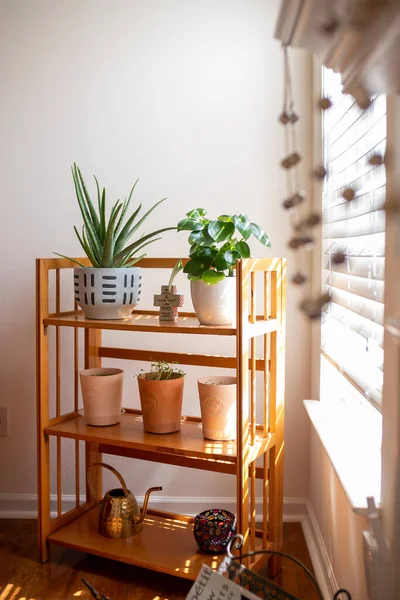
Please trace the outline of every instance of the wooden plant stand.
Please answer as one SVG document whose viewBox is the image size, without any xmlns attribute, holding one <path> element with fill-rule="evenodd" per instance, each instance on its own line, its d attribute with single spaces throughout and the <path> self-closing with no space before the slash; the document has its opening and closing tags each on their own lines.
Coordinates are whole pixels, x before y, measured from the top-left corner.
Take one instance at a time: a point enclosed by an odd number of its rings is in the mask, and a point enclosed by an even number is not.
<svg viewBox="0 0 400 600">
<path fill-rule="evenodd" d="M 159 321 L 158 310 L 134 311 L 128 320 L 118 321 L 87 320 L 76 306 L 71 311 L 61 311 L 61 277 L 75 265 L 66 259 L 37 259 L 37 395 L 39 548 L 41 561 L 48 560 L 49 544 L 55 544 L 189 579 L 195 579 L 203 561 L 216 568 L 223 557 L 204 555 L 198 551 L 192 532 L 193 517 L 149 509 L 141 532 L 132 538 L 117 540 L 101 537 L 97 531 L 97 509 L 90 504 L 87 489 L 85 503 L 80 497 L 81 441 L 85 443 L 85 467 L 101 460 L 103 453 L 233 475 L 236 479 L 237 529 L 245 538 L 243 552 L 264 548 L 282 549 L 283 463 L 284 453 L 285 289 L 286 263 L 284 259 L 244 259 L 238 261 L 236 270 L 237 326 L 200 326 L 194 314 L 180 311 L 177 322 Z M 100 367 L 102 358 L 148 361 L 160 360 L 177 361 L 181 364 L 236 369 L 238 394 L 237 401 L 237 442 L 215 442 L 204 440 L 197 417 L 184 417 L 180 433 L 169 435 L 153 435 L 144 433 L 139 410 L 127 409 L 119 425 L 108 427 L 88 427 L 78 412 L 80 346 L 79 331 L 84 330 L 84 368 Z M 101 330 L 155 332 L 166 335 L 178 334 L 232 336 L 236 337 L 236 356 L 225 356 L 163 352 L 126 348 L 104 347 L 101 341 Z M 74 439 L 75 507 L 64 513 L 62 505 L 62 485 L 63 467 L 68 466 L 62 450 L 61 438 Z M 50 440 L 55 437 L 56 516 L 51 518 L 50 493 Z M 71 399 L 61 398 L 61 365 L 69 362 L 73 378 Z M 137 264 L 143 268 L 172 269 L 177 258 L 147 258 Z M 61 352 L 61 328 L 73 328 L 73 346 L 70 358 Z M 262 479 L 262 529 L 256 529 L 256 479 Z M 93 479 L 99 498 L 103 495 L 101 473 L 98 469 Z M 256 340 L 262 339 L 262 357 L 256 357 Z M 256 292 L 260 294 L 261 315 L 256 315 Z M 50 328 L 55 328 L 54 343 L 49 344 Z M 269 564 L 272 572 L 277 570 L 279 563 L 275 560 Z M 261 386 L 256 381 L 257 370 L 263 373 Z M 262 417 L 260 424 L 256 422 L 256 405 Z M 71 273 L 71 299 L 73 294 Z"/>
</svg>

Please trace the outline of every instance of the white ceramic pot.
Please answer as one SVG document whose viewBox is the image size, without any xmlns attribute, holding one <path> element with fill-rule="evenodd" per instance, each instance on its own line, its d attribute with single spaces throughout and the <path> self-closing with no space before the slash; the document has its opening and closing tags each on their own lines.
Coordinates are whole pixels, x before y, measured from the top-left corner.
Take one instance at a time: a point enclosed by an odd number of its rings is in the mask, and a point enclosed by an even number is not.
<svg viewBox="0 0 400 600">
<path fill-rule="evenodd" d="M 191 295 L 194 309 L 200 324 L 207 325 L 229 325 L 234 323 L 236 319 L 236 277 L 224 277 L 226 278 L 214 285 L 208 285 L 202 281 L 191 281 Z"/>
<path fill-rule="evenodd" d="M 204 438 L 212 440 L 226 441 L 231 440 L 236 438 L 236 407 L 237 391 L 236 378 L 228 376 L 214 376 L 212 377 L 205 377 L 198 380 L 198 389 L 199 393 L 203 432 Z"/>
<path fill-rule="evenodd" d="M 82 309 L 87 319 L 108 319 L 112 320 L 128 318 L 136 305 L 139 301 L 141 292 L 142 269 L 138 267 L 116 268 L 74 268 L 74 280 L 75 300 Z"/>
<path fill-rule="evenodd" d="M 82 392 L 84 419 L 88 425 L 103 426 L 112 425 L 120 422 L 121 416 L 122 395 L 123 385 L 123 370 L 116 368 L 95 368 L 84 370 L 80 372 L 80 379 Z"/>
</svg>

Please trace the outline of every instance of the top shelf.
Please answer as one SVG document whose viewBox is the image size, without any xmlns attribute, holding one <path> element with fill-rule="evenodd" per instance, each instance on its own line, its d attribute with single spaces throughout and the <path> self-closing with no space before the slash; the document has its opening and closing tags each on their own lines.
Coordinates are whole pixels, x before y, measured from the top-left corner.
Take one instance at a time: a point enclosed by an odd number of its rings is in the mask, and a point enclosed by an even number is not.
<svg viewBox="0 0 400 600">
<path fill-rule="evenodd" d="M 181 313 L 177 321 L 159 321 L 159 311 L 134 311 L 129 319 L 121 320 L 108 320 L 86 319 L 82 311 L 73 311 L 64 313 L 52 314 L 42 320 L 45 327 L 51 325 L 90 329 L 137 331 L 190 334 L 236 336 L 237 328 L 230 325 L 207 326 L 201 325 L 193 313 Z M 271 319 L 265 320 L 259 316 L 255 323 L 248 323 L 247 330 L 248 337 L 253 337 L 277 330 L 277 319 Z"/>
<path fill-rule="evenodd" d="M 200 325 L 196 317 L 190 313 L 182 313 L 177 321 L 159 321 L 159 311 L 133 311 L 130 318 L 122 320 L 108 320 L 86 319 L 82 311 L 75 311 L 50 315 L 42 320 L 45 326 L 51 325 L 73 327 L 78 327 L 88 329 L 99 329 L 154 332 L 195 334 L 218 335 L 236 335 L 236 328 L 229 325 L 209 326 Z"/>
<path fill-rule="evenodd" d="M 187 334 L 240 337 L 245 340 L 278 331 L 281 326 L 282 294 L 285 277 L 286 261 L 280 258 L 239 259 L 236 263 L 236 294 L 240 320 L 237 325 L 219 325 L 215 326 L 201 325 L 193 312 L 179 311 L 178 321 L 159 321 L 159 310 L 134 310 L 128 319 L 114 320 L 86 319 L 82 310 L 76 310 L 60 311 L 61 290 L 60 285 L 61 271 L 70 270 L 76 265 L 70 260 L 65 258 L 37 259 L 38 315 L 38 321 L 45 329 L 49 326 L 104 330 L 113 330 Z M 145 269 L 172 269 L 176 263 L 177 258 L 144 258 L 135 265 Z M 256 315 L 256 274 L 264 277 L 257 285 L 261 292 L 259 305 L 262 315 Z M 49 304 L 50 290 L 55 293 L 56 311 L 49 315 Z M 77 258 L 78 262 L 90 266 L 88 258 Z M 49 279 L 50 271 L 55 271 L 55 283 Z M 263 315 L 275 315 L 274 318 L 267 318 Z M 245 313 L 249 314 L 248 320 Z"/>
</svg>

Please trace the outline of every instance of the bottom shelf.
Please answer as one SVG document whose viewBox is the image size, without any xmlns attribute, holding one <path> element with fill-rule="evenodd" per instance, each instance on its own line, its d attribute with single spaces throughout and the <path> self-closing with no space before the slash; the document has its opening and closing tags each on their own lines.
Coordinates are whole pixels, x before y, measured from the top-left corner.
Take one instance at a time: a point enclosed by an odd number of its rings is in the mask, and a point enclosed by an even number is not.
<svg viewBox="0 0 400 600">
<path fill-rule="evenodd" d="M 97 531 L 98 509 L 92 509 L 68 524 L 62 527 L 48 537 L 48 542 L 141 567 L 146 568 L 192 580 L 196 578 L 202 564 L 205 563 L 215 570 L 224 557 L 224 554 L 212 555 L 201 553 L 198 549 L 193 536 L 193 519 L 183 516 L 176 515 L 167 516 L 155 511 L 147 515 L 142 525 L 142 530 L 135 536 L 123 539 L 112 539 L 101 536 Z M 261 539 L 256 538 L 257 549 L 261 549 Z"/>
</svg>

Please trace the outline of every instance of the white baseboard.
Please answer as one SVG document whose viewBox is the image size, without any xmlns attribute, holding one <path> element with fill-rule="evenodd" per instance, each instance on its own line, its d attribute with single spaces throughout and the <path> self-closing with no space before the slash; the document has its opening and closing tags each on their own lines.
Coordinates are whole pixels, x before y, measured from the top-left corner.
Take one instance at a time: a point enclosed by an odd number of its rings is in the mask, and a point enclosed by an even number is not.
<svg viewBox="0 0 400 600">
<path fill-rule="evenodd" d="M 302 526 L 304 535 L 312 563 L 316 578 L 320 586 L 325 600 L 331 600 L 335 592 L 339 589 L 329 557 L 317 519 L 310 501 L 307 498 L 305 506 L 306 510 L 305 515 L 302 521 Z"/>
<path fill-rule="evenodd" d="M 236 513 L 236 506 L 234 497 L 168 497 L 153 494 L 150 498 L 150 506 L 161 510 L 194 516 L 202 511 L 212 507 L 221 507 Z M 35 494 L 0 494 L 0 518 L 37 518 L 37 498 Z M 284 503 L 284 522 L 301 522 L 306 513 L 306 498 L 285 498 Z M 63 495 L 62 505 L 63 513 L 75 507 L 75 495 Z M 262 498 L 256 498 L 256 519 L 262 522 Z M 50 496 L 51 517 L 55 517 L 57 508 L 57 498 L 55 494 Z M 143 501 L 143 497 L 136 497 L 140 506 Z M 85 502 L 85 496 L 81 496 L 81 502 Z"/>
</svg>

